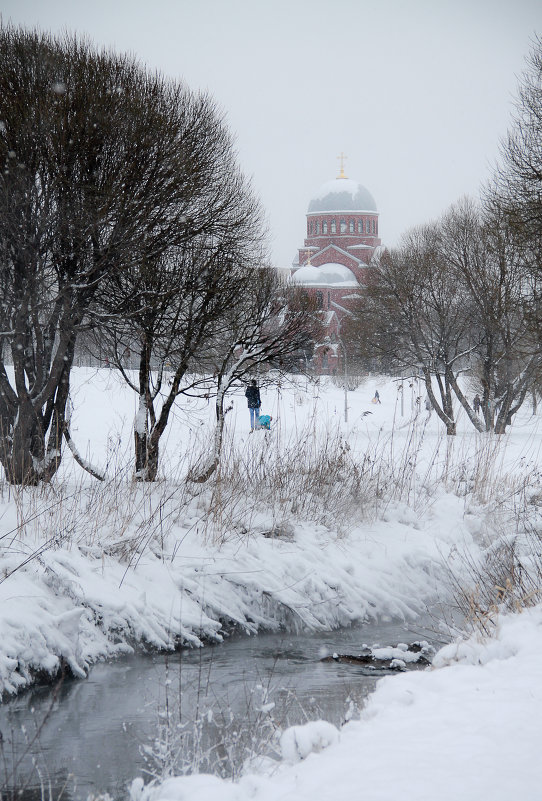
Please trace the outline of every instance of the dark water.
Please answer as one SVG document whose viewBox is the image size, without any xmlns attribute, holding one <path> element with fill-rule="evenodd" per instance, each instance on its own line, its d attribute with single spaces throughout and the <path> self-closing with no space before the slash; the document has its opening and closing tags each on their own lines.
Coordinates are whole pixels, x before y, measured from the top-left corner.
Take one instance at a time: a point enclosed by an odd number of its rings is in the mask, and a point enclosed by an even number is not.
<svg viewBox="0 0 542 801">
<path fill-rule="evenodd" d="M 176 772 L 209 771 L 231 776 L 252 752 L 273 754 L 276 749 L 276 732 L 286 726 L 323 718 L 339 724 L 357 711 L 381 675 L 357 665 L 320 662 L 323 656 L 334 653 L 357 653 L 364 643 L 389 645 L 423 639 L 435 642 L 435 633 L 414 624 L 374 623 L 358 628 L 322 634 L 237 636 L 220 645 L 168 655 L 135 656 L 112 663 L 96 665 L 84 681 L 65 680 L 58 688 L 38 688 L 0 706 L 0 792 L 2 799 L 10 797 L 5 788 L 15 788 L 27 799 L 46 797 L 71 799 L 86 799 L 88 795 L 107 791 L 115 799 L 126 798 L 129 782 L 137 776 L 160 775 L 174 763 Z"/>
</svg>

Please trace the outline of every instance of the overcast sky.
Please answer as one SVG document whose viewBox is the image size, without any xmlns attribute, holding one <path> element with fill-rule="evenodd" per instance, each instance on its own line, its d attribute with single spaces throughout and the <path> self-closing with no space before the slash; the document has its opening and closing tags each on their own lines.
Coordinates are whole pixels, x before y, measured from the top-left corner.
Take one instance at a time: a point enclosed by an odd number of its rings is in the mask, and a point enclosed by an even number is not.
<svg viewBox="0 0 542 801">
<path fill-rule="evenodd" d="M 304 239 L 307 204 L 322 182 L 338 175 L 338 154 L 347 154 L 345 173 L 365 185 L 374 196 L 380 213 L 380 234 L 384 244 L 393 245 L 407 228 L 433 219 L 463 194 L 475 195 L 497 158 L 499 142 L 508 128 L 519 77 L 535 34 L 542 34 L 542 0 L 245 0 L 0 0 L 2 19 L 55 32 L 65 30 L 87 34 L 94 42 L 133 53 L 146 65 L 174 78 L 182 78 L 193 88 L 207 88 L 223 108 L 236 139 L 240 165 L 251 178 L 268 214 L 275 265 L 288 266 Z"/>
</svg>

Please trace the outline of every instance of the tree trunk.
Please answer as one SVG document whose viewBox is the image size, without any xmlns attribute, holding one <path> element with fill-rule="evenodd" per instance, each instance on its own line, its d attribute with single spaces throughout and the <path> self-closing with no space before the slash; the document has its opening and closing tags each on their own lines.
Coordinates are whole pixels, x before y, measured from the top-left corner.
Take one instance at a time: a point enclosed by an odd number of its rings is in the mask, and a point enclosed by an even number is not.
<svg viewBox="0 0 542 801">
<path fill-rule="evenodd" d="M 213 449 L 208 461 L 200 468 L 189 475 L 189 480 L 195 483 L 205 483 L 214 473 L 217 469 L 220 462 L 226 413 L 233 407 L 231 405 L 224 411 L 224 391 L 219 389 L 215 404 L 216 425 L 214 434 Z"/>
<path fill-rule="evenodd" d="M 495 422 L 495 434 L 500 435 L 505 434 L 507 426 L 511 425 L 512 417 L 521 407 L 527 393 L 526 387 L 514 398 L 516 394 L 513 386 L 509 386 L 506 392 Z"/>
<path fill-rule="evenodd" d="M 492 387 L 491 372 L 491 367 L 493 363 L 493 338 L 489 337 L 486 347 L 486 353 L 483 364 L 482 385 L 482 395 L 481 406 L 485 424 L 485 429 L 488 433 L 493 430 L 494 411 L 491 404 L 491 391 Z"/>
<path fill-rule="evenodd" d="M 136 469 L 135 476 L 136 480 L 141 481 L 155 481 L 158 473 L 159 453 L 159 438 L 149 435 L 147 431 L 141 432 L 135 430 L 134 434 L 135 444 L 135 465 Z"/>
<path fill-rule="evenodd" d="M 465 395 L 462 391 L 455 376 L 450 370 L 449 381 L 451 386 L 455 394 L 468 416 L 474 427 L 480 432 L 485 431 L 485 425 L 469 403 Z"/>
<path fill-rule="evenodd" d="M 456 429 L 456 423 L 457 422 L 453 421 L 446 424 L 446 430 L 447 436 L 455 436 L 457 432 Z"/>
<path fill-rule="evenodd" d="M 145 473 L 147 465 L 147 454 L 148 450 L 147 446 L 148 438 L 147 431 L 140 432 L 136 429 L 134 431 L 135 459 L 135 475 L 137 480 L 145 480 Z"/>
<path fill-rule="evenodd" d="M 55 473 L 60 463 L 61 454 L 60 445 L 57 450 L 51 449 L 46 453 L 45 440 L 41 418 L 35 412 L 30 401 L 26 400 L 19 406 L 13 427 L 8 436 L 2 435 L 0 458 L 8 483 L 15 485 L 22 485 L 35 486 L 42 481 L 48 481 Z"/>
<path fill-rule="evenodd" d="M 447 435 L 452 436 L 456 435 L 456 424 L 453 417 L 453 408 L 451 400 L 451 392 L 448 382 L 446 382 L 446 390 L 442 382 L 442 377 L 437 374 L 436 377 L 439 387 L 441 398 L 441 405 L 438 401 L 433 389 L 431 380 L 432 376 L 431 371 L 424 366 L 423 371 L 425 387 L 430 401 L 438 416 L 446 427 Z"/>
<path fill-rule="evenodd" d="M 25 415 L 21 411 L 16 425 L 10 438 L 3 438 L 1 459 L 7 480 L 10 484 L 36 486 L 40 481 L 40 474 L 36 467 L 41 460 L 36 458 L 32 452 L 32 445 L 34 438 L 32 431 L 24 419 Z"/>
<path fill-rule="evenodd" d="M 142 343 L 139 370 L 139 407 L 134 427 L 135 463 L 135 478 L 139 481 L 155 481 L 158 470 L 160 432 L 156 428 L 154 417 L 154 411 L 151 407 L 152 402 L 149 388 L 151 364 L 152 340 L 147 335 Z M 151 430 L 149 433 L 149 415 L 151 419 Z"/>
</svg>

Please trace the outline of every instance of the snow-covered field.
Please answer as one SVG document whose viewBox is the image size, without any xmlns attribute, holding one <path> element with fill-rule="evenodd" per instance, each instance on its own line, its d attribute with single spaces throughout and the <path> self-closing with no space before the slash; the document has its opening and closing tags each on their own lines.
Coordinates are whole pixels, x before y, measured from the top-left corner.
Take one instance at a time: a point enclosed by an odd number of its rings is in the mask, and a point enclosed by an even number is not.
<svg viewBox="0 0 542 801">
<path fill-rule="evenodd" d="M 370 376 L 348 396 L 348 423 L 344 419 L 344 392 L 326 379 L 315 385 L 300 379 L 263 392 L 263 412 L 273 415 L 272 431 L 250 433 L 247 405 L 240 390 L 228 415 L 223 471 L 210 487 L 188 486 L 183 477 L 211 440 L 213 404 L 193 401 L 177 410 L 164 444 L 159 482 L 151 487 L 132 482 L 131 435 L 136 401 L 113 371 L 80 368 L 74 372 L 72 437 L 87 460 L 109 471 L 105 484 L 90 478 L 66 454 L 61 471 L 50 487 L 20 490 L 1 485 L 0 508 L 0 690 L 8 694 L 28 686 L 39 671 L 54 673 L 64 662 L 82 679 L 91 663 L 143 646 L 166 648 L 220 638 L 233 626 L 246 630 L 332 628 L 371 618 L 412 619 L 437 602 L 448 602 L 452 575 L 464 583 L 496 540 L 515 535 L 521 541 L 526 522 L 535 526 L 539 494 L 540 422 L 526 406 L 505 438 L 480 436 L 461 419 L 459 437 L 447 439 L 435 414 L 424 410 L 425 395 L 415 382 L 400 382 Z M 208 777 L 186 777 L 146 791 L 136 782 L 133 798 L 149 792 L 152 799 L 335 798 L 340 791 L 356 798 L 461 799 L 539 798 L 541 774 L 534 752 L 535 729 L 542 714 L 542 693 L 535 679 L 542 663 L 542 612 L 537 608 L 499 623 L 496 639 L 448 647 L 437 656 L 438 669 L 383 680 L 359 722 L 351 722 L 339 732 L 322 723 L 283 733 L 283 763 L 264 766 L 264 775 L 245 776 L 237 786 Z M 329 742 L 322 755 L 310 753 Z M 370 402 L 377 388 L 382 402 Z"/>
</svg>

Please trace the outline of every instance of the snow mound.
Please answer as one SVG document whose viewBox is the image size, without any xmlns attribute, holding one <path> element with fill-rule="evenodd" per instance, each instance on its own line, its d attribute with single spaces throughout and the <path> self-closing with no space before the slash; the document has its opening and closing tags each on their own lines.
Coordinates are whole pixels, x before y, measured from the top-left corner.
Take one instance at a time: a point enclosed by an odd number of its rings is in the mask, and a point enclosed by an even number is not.
<svg viewBox="0 0 542 801">
<path fill-rule="evenodd" d="M 309 754 L 318 752 L 339 741 L 339 730 L 329 722 L 320 720 L 308 723 L 304 725 L 291 727 L 284 732 L 280 739 L 280 747 L 282 759 L 289 764 L 294 764 L 306 758 Z"/>
</svg>

